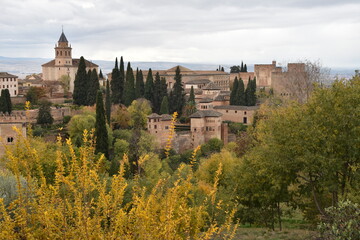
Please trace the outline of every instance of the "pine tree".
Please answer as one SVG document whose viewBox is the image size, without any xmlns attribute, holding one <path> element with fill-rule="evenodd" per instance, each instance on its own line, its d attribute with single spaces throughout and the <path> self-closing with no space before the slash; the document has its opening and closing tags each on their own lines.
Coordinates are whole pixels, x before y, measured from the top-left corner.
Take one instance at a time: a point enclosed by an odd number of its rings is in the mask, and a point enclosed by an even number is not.
<svg viewBox="0 0 360 240">
<path fill-rule="evenodd" d="M 191 103 L 195 104 L 195 96 L 193 86 L 191 86 L 190 94 L 188 102 L 192 102 Z"/>
<path fill-rule="evenodd" d="M 109 147 L 108 140 L 108 134 L 106 124 L 106 120 L 104 107 L 102 93 L 100 90 L 97 92 L 96 105 L 96 113 L 95 134 L 95 141 L 96 139 L 95 153 L 103 153 L 108 159 L 108 151 Z"/>
<path fill-rule="evenodd" d="M 46 125 L 50 125 L 52 124 L 54 120 L 51 114 L 51 110 L 50 105 L 51 107 L 51 102 L 47 101 L 43 101 L 40 103 L 40 107 L 38 113 L 37 120 L 37 124 Z"/>
<path fill-rule="evenodd" d="M 121 103 L 124 103 L 124 95 L 125 79 L 125 73 L 123 57 L 121 56 L 120 60 L 119 73 L 119 87 L 120 95 L 119 93 L 120 98 L 119 98 Z"/>
<path fill-rule="evenodd" d="M 120 74 L 118 64 L 118 59 L 116 58 L 115 62 L 115 66 L 112 71 L 111 84 L 111 93 L 112 91 L 111 97 L 112 103 L 117 104 L 118 104 L 121 102 L 120 87 Z"/>
<path fill-rule="evenodd" d="M 246 104 L 245 89 L 243 80 L 240 77 L 240 80 L 238 82 L 238 88 L 236 92 L 236 101 L 235 105 L 245 106 Z"/>
<path fill-rule="evenodd" d="M 160 110 L 160 114 L 167 114 L 169 113 L 168 98 L 167 96 L 164 96 L 162 100 Z"/>
<path fill-rule="evenodd" d="M 107 79 L 106 86 L 106 93 L 105 106 L 107 123 L 110 125 L 111 113 L 111 96 L 109 84 L 109 82 Z"/>
<path fill-rule="evenodd" d="M 79 64 L 78 69 L 75 77 L 74 84 L 73 99 L 75 104 L 80 105 L 87 105 L 87 88 L 88 84 L 87 83 L 87 78 L 88 80 L 86 69 L 85 60 L 82 55 L 79 62 Z"/>
<path fill-rule="evenodd" d="M 152 72 L 151 67 L 148 72 L 148 73 L 145 85 L 144 96 L 146 99 L 152 102 L 153 95 L 154 91 L 154 85 Z"/>
<path fill-rule="evenodd" d="M 126 106 L 130 106 L 131 102 L 136 99 L 135 87 L 134 83 L 135 81 L 133 72 L 130 62 L 128 62 L 126 74 L 126 78 L 124 90 L 124 103 Z"/>
<path fill-rule="evenodd" d="M 94 69 L 91 71 L 89 84 L 88 88 L 87 101 L 87 105 L 91 106 L 95 104 L 96 100 L 96 96 L 97 92 L 100 88 L 99 80 L 98 77 L 96 69 Z"/>
<path fill-rule="evenodd" d="M 185 104 L 184 94 L 184 90 L 182 82 L 182 74 L 181 76 L 179 65 L 176 69 L 175 76 L 174 78 L 175 82 L 173 88 L 173 97 L 172 104 L 174 104 L 174 112 L 177 111 L 180 117 L 182 115 L 182 111 Z"/>
<path fill-rule="evenodd" d="M 239 78 L 235 77 L 232 88 L 230 95 L 230 105 L 236 105 L 236 96 L 238 89 L 238 79 Z"/>
<path fill-rule="evenodd" d="M 136 99 L 141 98 L 144 96 L 144 84 L 143 75 L 141 69 L 139 71 L 137 67 L 136 76 L 136 88 L 135 86 Z"/>
</svg>

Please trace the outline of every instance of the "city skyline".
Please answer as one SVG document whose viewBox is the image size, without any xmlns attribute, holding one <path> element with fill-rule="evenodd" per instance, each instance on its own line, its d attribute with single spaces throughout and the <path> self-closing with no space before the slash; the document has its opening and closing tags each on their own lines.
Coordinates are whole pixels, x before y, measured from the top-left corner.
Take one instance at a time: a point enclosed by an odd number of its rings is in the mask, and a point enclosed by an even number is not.
<svg viewBox="0 0 360 240">
<path fill-rule="evenodd" d="M 53 58 L 53 51 L 49 51 L 56 43 L 61 33 L 62 24 L 69 42 L 73 47 L 73 56 L 78 57 L 82 55 L 89 59 L 104 60 L 113 60 L 121 55 L 128 61 L 158 61 L 223 64 L 238 64 L 242 61 L 252 63 L 267 63 L 275 59 L 279 62 L 296 61 L 307 59 L 314 61 L 319 59 L 324 66 L 358 68 L 360 51 L 357 45 L 360 35 L 360 18 L 359 14 L 360 6 L 359 1 L 285 1 L 281 0 L 271 4 L 267 1 L 242 1 L 228 0 L 220 3 L 212 0 L 183 1 L 179 2 L 157 0 L 149 2 L 142 0 L 131 1 L 125 0 L 100 2 L 95 0 L 89 1 L 71 1 L 51 2 L 43 0 L 39 1 L 15 1 L 3 0 L 3 14 L 0 25 L 5 33 L 0 38 L 0 56 L 13 57 L 28 57 Z"/>
</svg>

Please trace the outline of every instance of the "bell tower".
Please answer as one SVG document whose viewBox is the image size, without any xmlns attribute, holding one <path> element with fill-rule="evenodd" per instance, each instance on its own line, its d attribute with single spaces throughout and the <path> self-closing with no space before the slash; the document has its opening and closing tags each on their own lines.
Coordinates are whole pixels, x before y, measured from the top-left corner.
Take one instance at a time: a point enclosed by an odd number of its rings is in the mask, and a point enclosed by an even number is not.
<svg viewBox="0 0 360 240">
<path fill-rule="evenodd" d="M 58 43 L 59 44 L 55 45 L 55 66 L 72 66 L 72 49 L 70 44 L 70 47 L 67 39 L 62 29 L 62 33 L 58 41 Z"/>
</svg>

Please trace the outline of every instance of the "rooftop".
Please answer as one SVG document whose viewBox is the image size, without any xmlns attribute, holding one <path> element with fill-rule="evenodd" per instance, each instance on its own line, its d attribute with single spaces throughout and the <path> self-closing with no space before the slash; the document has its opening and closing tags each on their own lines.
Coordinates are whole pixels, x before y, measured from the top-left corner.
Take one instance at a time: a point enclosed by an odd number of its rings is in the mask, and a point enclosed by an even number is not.
<svg viewBox="0 0 360 240">
<path fill-rule="evenodd" d="M 58 42 L 66 42 L 67 44 L 68 41 L 64 33 L 63 31 L 60 37 Z"/>
<path fill-rule="evenodd" d="M 222 115 L 222 114 L 216 111 L 212 110 L 200 110 L 196 112 L 191 115 L 190 118 L 196 118 L 213 117 L 221 117 Z"/>
<path fill-rule="evenodd" d="M 220 90 L 222 89 L 215 84 L 216 83 L 211 82 L 209 83 L 204 87 L 201 89 L 206 90 Z"/>
<path fill-rule="evenodd" d="M 194 79 L 196 80 L 191 80 L 185 83 L 186 84 L 206 84 L 212 81 L 208 80 L 209 79 Z"/>
<path fill-rule="evenodd" d="M 224 105 L 220 106 L 215 106 L 212 108 L 216 109 L 233 110 L 255 110 L 259 109 L 259 106 L 246 106 L 230 105 Z"/>
<path fill-rule="evenodd" d="M 15 75 L 10 74 L 6 72 L 0 72 L 0 77 L 6 77 L 17 78 L 17 76 Z"/>
<path fill-rule="evenodd" d="M 52 60 L 42 65 L 42 67 L 54 67 L 55 65 L 55 60 L 56 59 Z M 90 68 L 94 67 L 98 67 L 98 65 L 89 61 L 85 59 L 85 63 L 86 67 Z M 69 67 L 78 67 L 80 59 L 72 59 L 72 65 Z"/>
</svg>

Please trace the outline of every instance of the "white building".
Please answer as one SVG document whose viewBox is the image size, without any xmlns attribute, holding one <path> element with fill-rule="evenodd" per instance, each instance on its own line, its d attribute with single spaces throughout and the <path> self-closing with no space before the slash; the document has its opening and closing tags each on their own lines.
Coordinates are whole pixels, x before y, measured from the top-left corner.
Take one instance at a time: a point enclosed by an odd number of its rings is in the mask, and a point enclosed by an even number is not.
<svg viewBox="0 0 360 240">
<path fill-rule="evenodd" d="M 14 97 L 18 95 L 18 77 L 14 75 L 10 74 L 6 72 L 0 72 L 0 90 L 4 89 L 8 89 L 11 97 Z"/>
</svg>

